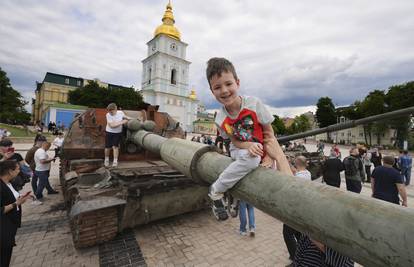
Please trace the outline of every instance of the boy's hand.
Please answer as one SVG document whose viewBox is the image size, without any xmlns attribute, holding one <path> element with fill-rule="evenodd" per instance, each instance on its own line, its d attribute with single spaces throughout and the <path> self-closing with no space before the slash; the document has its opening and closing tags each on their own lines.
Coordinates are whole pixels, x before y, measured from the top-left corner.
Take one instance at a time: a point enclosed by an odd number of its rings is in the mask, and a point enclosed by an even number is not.
<svg viewBox="0 0 414 267">
<path fill-rule="evenodd" d="M 261 165 L 262 167 L 271 168 L 273 166 L 274 160 L 267 154 L 266 154 L 262 161 Z"/>
<path fill-rule="evenodd" d="M 248 148 L 249 153 L 253 156 L 258 156 L 262 157 L 263 155 L 263 148 L 262 144 L 258 143 L 251 142 L 249 147 Z"/>
</svg>

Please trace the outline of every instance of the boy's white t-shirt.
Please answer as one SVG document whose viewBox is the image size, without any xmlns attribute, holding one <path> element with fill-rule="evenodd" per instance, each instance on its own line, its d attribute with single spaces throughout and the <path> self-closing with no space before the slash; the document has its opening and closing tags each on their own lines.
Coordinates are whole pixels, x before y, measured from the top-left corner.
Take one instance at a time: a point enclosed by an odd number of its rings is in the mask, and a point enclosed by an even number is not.
<svg viewBox="0 0 414 267">
<path fill-rule="evenodd" d="M 36 171 L 45 171 L 50 170 L 50 166 L 51 164 L 50 162 L 48 163 L 43 164 L 39 161 L 48 159 L 49 157 L 47 153 L 43 148 L 39 148 L 35 153 L 34 158 L 36 167 L 35 168 Z"/>
<path fill-rule="evenodd" d="M 223 105 L 216 116 L 215 123 L 216 124 L 221 136 L 226 139 L 232 136 L 237 139 L 244 142 L 248 141 L 251 142 L 263 142 L 263 133 L 262 124 L 270 124 L 274 119 L 273 115 L 268 110 L 262 102 L 258 98 L 249 96 L 240 96 L 242 101 L 240 111 L 236 116 L 231 116 L 227 111 Z"/>
<path fill-rule="evenodd" d="M 108 123 L 111 122 L 118 122 L 122 121 L 125 116 L 124 112 L 118 110 L 116 114 L 114 116 L 112 115 L 108 112 L 106 115 L 107 124 L 106 127 L 106 132 L 115 133 L 121 133 L 122 131 L 122 125 L 119 126 L 114 128 L 109 127 Z"/>
</svg>

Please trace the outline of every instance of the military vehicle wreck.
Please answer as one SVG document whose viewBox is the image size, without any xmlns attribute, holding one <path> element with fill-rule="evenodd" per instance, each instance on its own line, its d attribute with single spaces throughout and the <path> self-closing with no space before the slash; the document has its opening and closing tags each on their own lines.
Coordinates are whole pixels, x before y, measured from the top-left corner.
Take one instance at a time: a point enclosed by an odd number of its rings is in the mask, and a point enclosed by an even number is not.
<svg viewBox="0 0 414 267">
<path fill-rule="evenodd" d="M 134 118 L 128 124 L 124 132 L 120 150 L 119 166 L 115 168 L 103 168 L 105 134 L 106 118 L 106 109 L 89 109 L 74 120 L 65 139 L 61 155 L 60 181 L 62 186 L 65 202 L 69 215 L 74 245 L 78 248 L 90 246 L 110 240 L 119 232 L 126 228 L 130 228 L 164 218 L 205 208 L 208 187 L 195 182 L 179 172 L 160 159 L 160 156 L 145 150 L 134 141 L 134 135 L 139 130 L 145 130 L 167 138 L 173 137 L 184 138 L 184 132 L 179 126 L 168 114 L 156 111 L 155 107 L 149 106 L 146 110 L 136 111 L 123 111 L 128 116 Z"/>
</svg>

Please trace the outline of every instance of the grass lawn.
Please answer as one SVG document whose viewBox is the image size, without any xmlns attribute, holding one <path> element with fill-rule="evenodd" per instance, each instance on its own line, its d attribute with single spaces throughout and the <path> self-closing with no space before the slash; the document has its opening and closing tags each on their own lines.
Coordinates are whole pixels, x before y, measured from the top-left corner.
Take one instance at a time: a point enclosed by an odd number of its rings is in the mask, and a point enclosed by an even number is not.
<svg viewBox="0 0 414 267">
<path fill-rule="evenodd" d="M 10 136 L 11 138 L 16 137 L 33 137 L 33 138 L 37 135 L 33 132 L 29 131 L 26 132 L 26 130 L 22 128 L 7 124 L 0 123 L 0 128 L 7 129 L 11 134 Z M 46 134 L 44 131 L 43 135 L 48 136 L 46 137 L 51 136 L 51 134 L 46 132 Z"/>
</svg>

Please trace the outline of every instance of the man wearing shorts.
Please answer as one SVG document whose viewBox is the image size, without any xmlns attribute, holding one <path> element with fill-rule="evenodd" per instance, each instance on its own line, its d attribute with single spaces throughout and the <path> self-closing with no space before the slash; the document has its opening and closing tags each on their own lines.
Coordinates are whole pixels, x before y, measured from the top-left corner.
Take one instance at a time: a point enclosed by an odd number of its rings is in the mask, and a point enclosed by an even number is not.
<svg viewBox="0 0 414 267">
<path fill-rule="evenodd" d="M 118 164 L 119 149 L 119 145 L 122 135 L 122 125 L 127 123 L 128 121 L 125 116 L 124 112 L 118 111 L 115 103 L 110 103 L 107 108 L 108 112 L 106 115 L 107 124 L 106 127 L 105 150 L 105 159 L 104 163 L 105 167 L 109 167 L 109 161 L 110 149 L 113 148 L 113 162 L 112 167 L 116 167 Z"/>
</svg>

